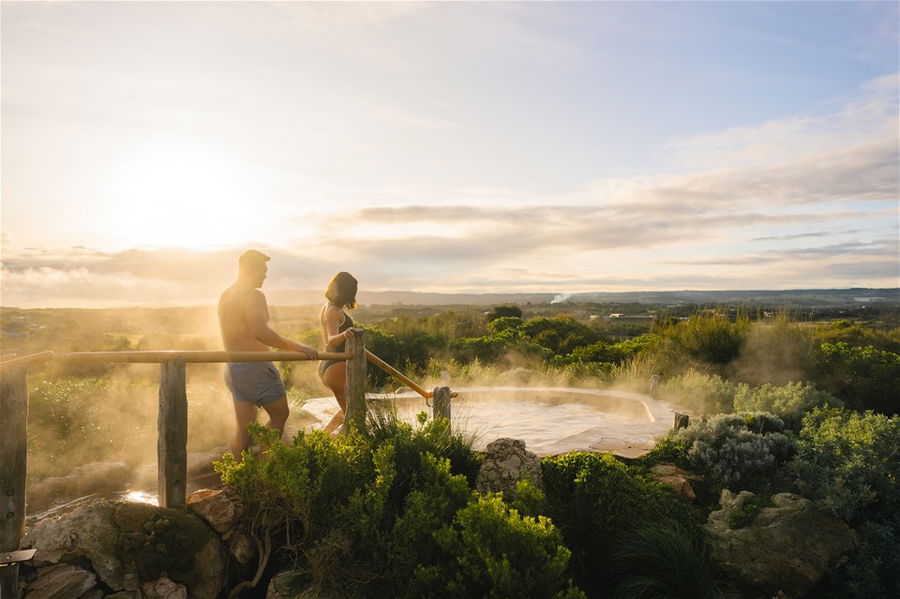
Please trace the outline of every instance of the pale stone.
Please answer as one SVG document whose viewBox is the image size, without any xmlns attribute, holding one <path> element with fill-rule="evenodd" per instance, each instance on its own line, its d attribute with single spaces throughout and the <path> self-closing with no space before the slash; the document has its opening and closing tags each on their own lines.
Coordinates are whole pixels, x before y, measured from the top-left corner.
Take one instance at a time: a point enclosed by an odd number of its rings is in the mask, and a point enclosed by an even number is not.
<svg viewBox="0 0 900 599">
<path fill-rule="evenodd" d="M 188 594 L 187 587 L 181 584 L 175 582 L 166 577 L 163 577 L 154 581 L 144 583 L 140 588 L 142 599 L 188 599 Z"/>
<path fill-rule="evenodd" d="M 505 438 L 500 438 L 487 445 L 485 459 L 477 475 L 476 484 L 478 491 L 484 493 L 501 491 L 509 495 L 515 495 L 518 480 L 529 480 L 538 488 L 542 488 L 542 476 L 539 458 L 533 453 L 526 450 L 525 443 L 520 440 Z"/>
<path fill-rule="evenodd" d="M 235 526 L 242 512 L 240 504 L 224 490 L 215 490 L 203 489 L 191 493 L 187 498 L 187 507 L 204 520 L 219 533 L 226 533 Z"/>
</svg>

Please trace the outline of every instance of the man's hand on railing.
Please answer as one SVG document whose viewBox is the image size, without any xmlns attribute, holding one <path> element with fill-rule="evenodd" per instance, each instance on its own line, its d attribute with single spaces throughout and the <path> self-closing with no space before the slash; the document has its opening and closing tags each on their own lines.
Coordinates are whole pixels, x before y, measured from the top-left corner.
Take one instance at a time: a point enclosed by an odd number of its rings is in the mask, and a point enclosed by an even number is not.
<svg viewBox="0 0 900 599">
<path fill-rule="evenodd" d="M 318 351 L 314 348 L 298 343 L 296 343 L 295 351 L 303 353 L 307 355 L 310 360 L 314 360 L 318 359 Z"/>
</svg>

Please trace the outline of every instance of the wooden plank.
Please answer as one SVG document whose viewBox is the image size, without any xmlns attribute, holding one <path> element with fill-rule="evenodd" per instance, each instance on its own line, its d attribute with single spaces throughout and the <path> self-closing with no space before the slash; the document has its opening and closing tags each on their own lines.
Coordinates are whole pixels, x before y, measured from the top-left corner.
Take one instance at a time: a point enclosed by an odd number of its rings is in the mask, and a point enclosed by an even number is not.
<svg viewBox="0 0 900 599">
<path fill-rule="evenodd" d="M 22 367 L 5 371 L 0 379 L 0 449 L 0 552 L 16 552 L 24 534 L 25 510 L 25 484 L 27 469 L 27 411 L 28 407 L 27 368 Z M 18 597 L 18 564 L 0 568 L 0 598 Z"/>
<path fill-rule="evenodd" d="M 26 550 L 21 550 L 9 552 L 0 552 L 0 565 L 6 565 L 31 560 L 36 552 L 36 549 L 24 549 Z"/>
<path fill-rule="evenodd" d="M 365 387 L 367 358 L 366 360 L 364 333 L 359 331 L 347 339 L 345 349 L 353 356 L 347 362 L 347 371 L 345 393 L 347 407 L 341 433 L 347 433 L 353 426 L 360 432 L 365 431 L 366 412 Z"/>
<path fill-rule="evenodd" d="M 187 409 L 185 363 L 183 359 L 165 361 L 161 366 L 161 376 L 159 394 L 158 433 L 158 487 L 159 505 L 166 507 L 183 507 L 186 503 L 187 453 Z"/>
<path fill-rule="evenodd" d="M 24 356 L 5 359 L 0 363 L 0 372 L 6 372 L 13 369 L 32 365 L 47 361 L 53 358 L 55 354 L 52 350 Z"/>
<path fill-rule="evenodd" d="M 310 360 L 306 353 L 300 352 L 281 351 L 237 352 L 193 350 L 162 350 L 158 351 L 87 352 L 74 352 L 67 355 L 66 360 L 79 363 L 100 362 L 149 363 L 161 363 L 166 361 L 179 359 L 192 363 L 256 362 L 271 361 L 303 361 Z M 351 358 L 349 352 L 321 352 L 317 355 L 319 360 L 342 360 Z"/>
<path fill-rule="evenodd" d="M 435 387 L 433 393 L 433 417 L 436 421 L 439 418 L 445 418 L 448 422 L 448 427 L 451 420 L 451 393 L 449 387 L 443 386 L 439 387 Z"/>
<path fill-rule="evenodd" d="M 370 351 L 366 349 L 366 356 L 368 360 L 422 396 L 427 399 L 431 398 L 432 394 L 418 385 L 401 372 L 380 358 Z"/>
</svg>

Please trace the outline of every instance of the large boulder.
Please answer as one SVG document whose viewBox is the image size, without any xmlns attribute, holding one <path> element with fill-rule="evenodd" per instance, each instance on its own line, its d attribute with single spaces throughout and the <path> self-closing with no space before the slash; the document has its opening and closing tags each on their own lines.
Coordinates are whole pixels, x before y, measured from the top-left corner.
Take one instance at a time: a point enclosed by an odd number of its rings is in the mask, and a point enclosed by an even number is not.
<svg viewBox="0 0 900 599">
<path fill-rule="evenodd" d="M 855 537 L 848 525 L 841 520 L 816 508 L 811 501 L 790 493 L 779 493 L 772 498 L 773 506 L 761 508 L 751 523 L 738 529 L 734 527 L 736 512 L 749 513 L 749 503 L 754 497 L 753 493 L 743 491 L 736 495 L 726 489 L 722 493 L 720 500 L 721 509 L 710 514 L 706 528 L 710 541 L 712 559 L 720 569 L 749 585 L 771 592 L 782 590 L 792 597 L 801 597 L 813 589 L 829 569 L 839 564 L 847 553 L 855 548 Z"/>
<path fill-rule="evenodd" d="M 87 560 L 102 581 L 113 591 L 138 591 L 144 584 L 166 577 L 187 587 L 190 596 L 199 599 L 214 599 L 223 586 L 226 560 L 218 535 L 199 518 L 183 511 L 144 504 L 105 500 L 95 500 L 67 513 L 38 521 L 27 533 L 22 546 L 36 548 L 35 562 L 39 565 Z"/>
<path fill-rule="evenodd" d="M 476 478 L 476 486 L 478 491 L 484 493 L 501 491 L 508 494 L 515 494 L 517 485 L 520 480 L 530 480 L 537 488 L 542 488 L 542 473 L 539 459 L 534 453 L 527 451 L 524 441 L 508 438 L 500 438 L 487 445 L 485 458 Z"/>
</svg>

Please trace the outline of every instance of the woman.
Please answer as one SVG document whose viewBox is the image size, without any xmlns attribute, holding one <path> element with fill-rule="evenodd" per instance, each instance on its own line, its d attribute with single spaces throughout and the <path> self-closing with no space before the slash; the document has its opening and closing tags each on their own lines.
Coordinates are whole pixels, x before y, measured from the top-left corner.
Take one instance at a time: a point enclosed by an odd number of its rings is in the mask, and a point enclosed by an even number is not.
<svg viewBox="0 0 900 599">
<path fill-rule="evenodd" d="M 347 272 L 339 272 L 329 283 L 325 293 L 328 301 L 323 305 L 320 316 L 326 352 L 345 352 L 345 341 L 356 333 L 359 329 L 353 328 L 353 319 L 343 310 L 356 308 L 357 280 Z M 325 433 L 331 433 L 343 422 L 346 406 L 345 392 L 346 380 L 346 360 L 322 360 L 319 365 L 318 372 L 321 380 L 334 394 L 341 409 L 324 428 Z"/>
</svg>

